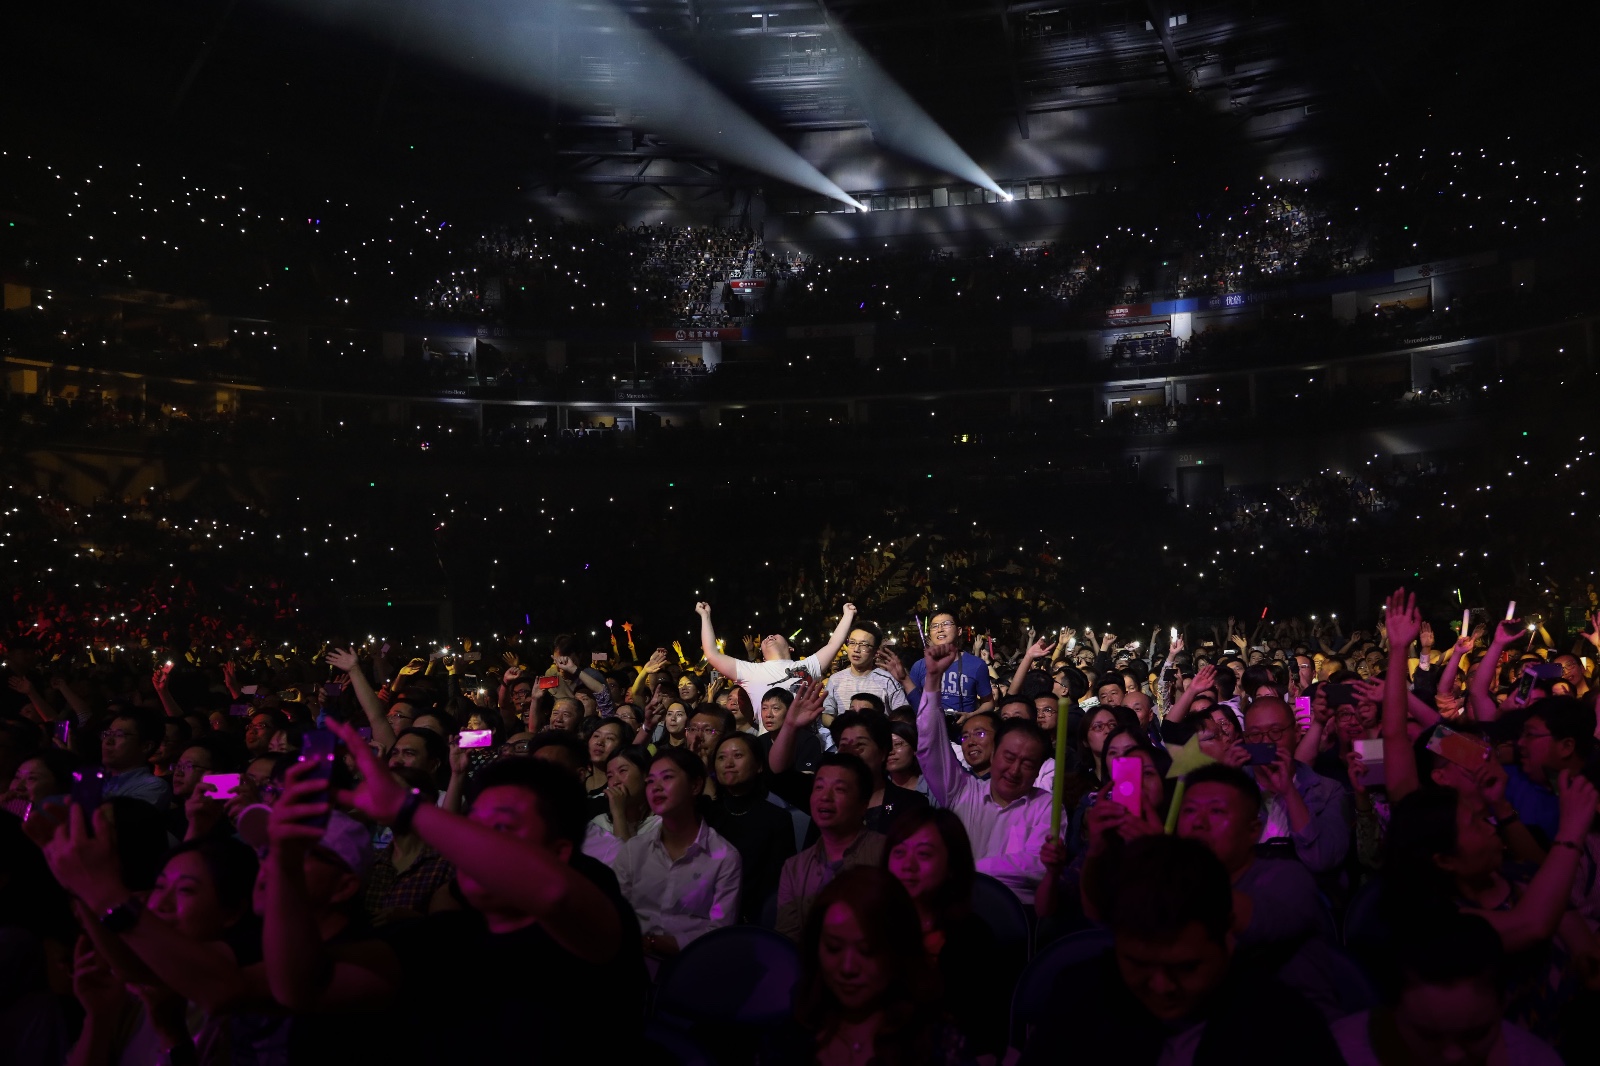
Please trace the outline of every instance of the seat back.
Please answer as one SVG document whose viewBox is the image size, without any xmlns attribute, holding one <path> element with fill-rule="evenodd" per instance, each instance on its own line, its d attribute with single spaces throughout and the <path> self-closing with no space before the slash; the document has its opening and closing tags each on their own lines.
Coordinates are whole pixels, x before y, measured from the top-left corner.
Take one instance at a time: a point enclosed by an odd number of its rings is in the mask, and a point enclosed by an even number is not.
<svg viewBox="0 0 1600 1066">
<path fill-rule="evenodd" d="M 973 912 L 989 926 L 996 939 L 997 945 L 1002 951 L 1014 954 L 1016 964 L 1020 967 L 1027 959 L 1031 951 L 1032 932 L 1027 912 L 1022 903 L 1010 889 L 994 877 L 980 873 L 974 877 L 972 900 Z"/>
<path fill-rule="evenodd" d="M 1046 1013 L 1060 1006 L 1052 1002 L 1052 994 L 1057 977 L 1067 967 L 1099 956 L 1112 945 L 1111 931 L 1100 926 L 1074 933 L 1051 942 L 1036 955 L 1023 971 L 1012 996 L 1010 1040 L 1011 1046 L 1020 1049 L 1024 1047 L 1030 1030 Z"/>
<path fill-rule="evenodd" d="M 654 1010 L 657 1018 L 687 1029 L 699 1023 L 715 1023 L 720 1026 L 758 1026 L 778 1023 L 791 1017 L 794 991 L 800 976 L 799 952 L 787 938 L 757 926 L 730 926 L 699 937 L 663 968 L 658 981 Z"/>
</svg>

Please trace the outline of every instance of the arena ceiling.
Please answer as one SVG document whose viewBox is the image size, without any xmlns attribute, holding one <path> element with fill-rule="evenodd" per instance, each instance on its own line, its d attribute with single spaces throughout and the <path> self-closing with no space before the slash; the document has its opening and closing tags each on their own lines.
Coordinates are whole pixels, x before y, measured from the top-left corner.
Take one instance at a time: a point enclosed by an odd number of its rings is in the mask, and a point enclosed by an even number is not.
<svg viewBox="0 0 1600 1066">
<path fill-rule="evenodd" d="M 1413 0 L 777 0 L 471 0 L 461 11 L 508 10 L 539 25 L 550 54 L 538 58 L 561 83 L 561 99 L 481 70 L 470 55 L 444 60 L 418 10 L 432 0 L 100 0 L 76 5 L 31 4 L 13 10 L 0 43 L 0 80 L 12 135 L 208 156 L 241 167 L 336 173 L 358 180 L 385 180 L 397 174 L 463 188 L 514 181 L 587 181 L 615 190 L 632 166 L 690 184 L 749 184 L 750 175 L 652 130 L 650 108 L 618 108 L 613 87 L 627 78 L 643 40 L 658 42 L 766 128 L 793 143 L 822 132 L 859 130 L 869 123 L 849 68 L 862 60 L 876 64 L 959 143 L 1048 137 L 1062 115 L 1093 111 L 1103 128 L 1120 124 L 1191 151 L 1212 150 L 1230 140 L 1366 145 L 1425 121 L 1481 121 L 1491 109 L 1563 127 L 1561 99 L 1591 91 L 1595 68 L 1580 35 L 1504 8 Z M 628 167 L 577 165 L 596 158 L 627 161 Z M 350 9 L 365 10 L 366 19 L 336 17 Z"/>
</svg>

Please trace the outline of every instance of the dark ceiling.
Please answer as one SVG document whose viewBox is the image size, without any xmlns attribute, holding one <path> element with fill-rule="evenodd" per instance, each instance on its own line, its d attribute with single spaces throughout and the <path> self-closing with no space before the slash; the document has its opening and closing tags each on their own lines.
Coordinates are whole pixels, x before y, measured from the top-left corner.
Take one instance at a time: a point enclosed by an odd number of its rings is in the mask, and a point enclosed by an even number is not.
<svg viewBox="0 0 1600 1066">
<path fill-rule="evenodd" d="M 1420 0 L 1061 0 L 1009 4 L 978 0 L 616 0 L 639 30 L 653 35 L 766 125 L 792 140 L 805 131 L 857 127 L 865 120 L 844 75 L 849 60 L 834 30 L 841 26 L 957 140 L 1030 136 L 1049 112 L 1168 106 L 1174 115 L 1233 116 L 1232 126 L 1204 125 L 1206 138 L 1225 128 L 1247 137 L 1251 116 L 1295 116 L 1271 126 L 1276 139 L 1308 138 L 1358 151 L 1391 147 L 1423 124 L 1547 126 L 1551 136 L 1593 138 L 1593 122 L 1569 127 L 1565 101 L 1592 97 L 1595 66 L 1580 35 L 1558 22 L 1504 8 Z M 571 97 L 559 107 L 546 96 L 480 76 L 471 61 L 442 63 L 407 17 L 414 0 L 395 0 L 368 31 L 316 22 L 267 0 L 107 0 L 76 4 L 31 4 L 9 15 L 0 54 L 8 141 L 66 150 L 133 152 L 270 173 L 280 180 L 384 185 L 474 195 L 558 173 L 574 149 L 646 136 L 610 106 L 608 82 L 627 75 L 631 46 L 600 18 L 600 3 L 528 1 L 529 18 L 560 18 L 556 54 Z"/>
</svg>

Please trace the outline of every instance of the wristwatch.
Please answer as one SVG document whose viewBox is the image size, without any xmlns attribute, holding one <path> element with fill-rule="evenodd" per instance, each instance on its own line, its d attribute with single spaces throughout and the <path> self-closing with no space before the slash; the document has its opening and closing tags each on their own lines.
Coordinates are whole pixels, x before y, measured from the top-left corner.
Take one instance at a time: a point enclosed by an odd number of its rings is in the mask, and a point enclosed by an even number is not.
<svg viewBox="0 0 1600 1066">
<path fill-rule="evenodd" d="M 144 911 L 144 906 L 137 898 L 131 897 L 123 902 L 106 910 L 99 918 L 99 922 L 104 929 L 115 934 L 125 933 L 136 925 Z"/>
</svg>

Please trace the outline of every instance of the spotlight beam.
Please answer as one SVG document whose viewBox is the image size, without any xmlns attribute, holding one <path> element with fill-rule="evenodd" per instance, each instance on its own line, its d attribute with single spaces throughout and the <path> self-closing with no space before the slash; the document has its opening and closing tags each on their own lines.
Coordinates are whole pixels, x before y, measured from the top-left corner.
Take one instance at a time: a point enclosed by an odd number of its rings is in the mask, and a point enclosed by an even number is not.
<svg viewBox="0 0 1600 1066">
<path fill-rule="evenodd" d="M 597 93 L 627 121 L 749 169 L 859 208 L 863 206 L 617 8 L 610 0 L 581 4 L 576 0 L 474 0 L 469 4 L 448 0 L 411 0 L 412 31 L 405 43 L 459 68 L 572 105 L 591 104 Z M 372 36 L 394 38 L 392 6 L 384 0 L 277 0 L 281 4 L 321 21 L 355 25 Z M 584 95 L 562 72 L 558 51 L 573 54 L 571 48 L 551 48 L 559 18 L 565 45 L 577 26 L 605 42 L 612 74 L 588 79 Z"/>
<path fill-rule="evenodd" d="M 1007 201 L 1012 200 L 902 87 L 882 69 L 849 33 L 833 19 L 822 0 L 817 1 L 822 14 L 848 61 L 845 75 L 853 89 L 875 139 L 887 147 L 932 166 L 947 174 L 988 190 Z"/>
</svg>

